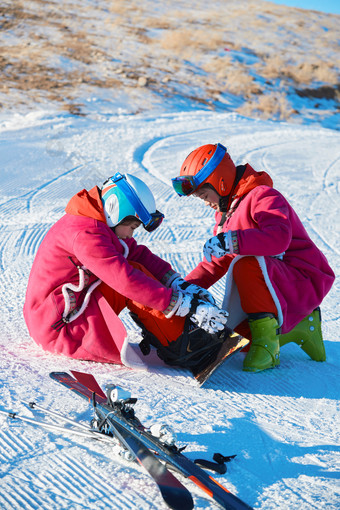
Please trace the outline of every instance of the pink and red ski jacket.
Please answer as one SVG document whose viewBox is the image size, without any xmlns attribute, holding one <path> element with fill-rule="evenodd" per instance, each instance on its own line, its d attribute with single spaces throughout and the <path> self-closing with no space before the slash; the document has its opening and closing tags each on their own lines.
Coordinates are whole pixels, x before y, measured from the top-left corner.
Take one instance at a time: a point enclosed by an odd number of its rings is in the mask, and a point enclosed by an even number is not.
<svg viewBox="0 0 340 510">
<path fill-rule="evenodd" d="M 222 215 L 219 211 L 215 215 L 214 236 L 217 232 L 235 231 L 237 235 L 239 256 L 263 256 L 268 276 L 281 306 L 283 322 L 282 333 L 289 331 L 320 304 L 332 286 L 335 276 L 325 257 L 310 238 L 296 213 L 281 193 L 272 188 L 272 179 L 264 172 L 257 172 L 248 164 L 243 175 L 234 192 L 232 204 L 229 208 L 229 215 L 221 228 L 219 226 Z M 218 260 L 215 256 L 209 264 L 205 258 L 185 279 L 207 289 L 225 275 L 230 265 L 237 255 L 228 254 Z M 249 282 L 249 290 L 251 293 L 251 282 Z"/>
<path fill-rule="evenodd" d="M 107 226 L 98 188 L 96 187 L 89 191 L 83 190 L 72 198 L 66 208 L 66 214 L 51 227 L 39 248 L 30 273 L 24 307 L 24 316 L 31 337 L 45 350 L 66 355 L 73 358 L 103 362 L 121 363 L 120 352 L 126 336 L 125 327 L 110 305 L 96 287 L 93 291 L 87 306 L 78 318 L 67 324 L 63 323 L 60 331 L 51 327 L 60 321 L 65 308 L 65 299 L 62 291 L 65 284 L 72 283 L 75 289 L 79 287 L 80 272 L 77 266 L 85 268 L 85 285 L 81 291 L 71 293 L 76 300 L 76 309 L 81 307 L 87 290 L 99 279 L 124 296 L 159 311 L 165 310 L 170 303 L 172 291 L 159 282 L 171 266 L 142 245 L 138 245 L 133 238 L 124 240 L 128 248 L 128 255 L 124 257 L 124 248 L 112 229 Z M 141 263 L 157 280 L 152 279 L 130 265 L 129 260 Z"/>
</svg>

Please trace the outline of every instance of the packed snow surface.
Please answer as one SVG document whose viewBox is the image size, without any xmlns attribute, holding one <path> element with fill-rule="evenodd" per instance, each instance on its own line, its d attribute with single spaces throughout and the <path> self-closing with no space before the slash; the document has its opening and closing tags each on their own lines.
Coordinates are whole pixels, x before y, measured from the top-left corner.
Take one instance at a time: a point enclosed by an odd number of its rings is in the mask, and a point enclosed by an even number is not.
<svg viewBox="0 0 340 510">
<path fill-rule="evenodd" d="M 313 362 L 293 343 L 281 350 L 281 367 L 256 374 L 242 372 L 243 353 L 238 353 L 214 374 L 206 385 L 200 389 L 186 371 L 170 369 L 135 371 L 119 366 L 74 360 L 44 352 L 31 340 L 25 326 L 22 311 L 29 272 L 39 245 L 51 225 L 59 219 L 69 198 L 83 188 L 89 189 L 117 171 L 134 173 L 150 186 L 156 198 L 157 206 L 166 216 L 162 226 L 151 235 L 140 229 L 136 237 L 185 276 L 201 260 L 203 243 L 211 234 L 214 221 L 213 212 L 197 199 L 176 197 L 169 179 L 179 173 L 180 164 L 188 153 L 200 144 L 220 142 L 227 146 L 236 163 L 250 162 L 255 169 L 270 172 L 276 186 L 294 206 L 311 237 L 325 254 L 334 270 L 338 267 L 340 246 L 339 213 L 340 133 L 326 128 L 250 120 L 232 113 L 218 113 L 203 111 L 131 115 L 122 114 L 82 117 L 37 110 L 24 116 L 17 114 L 3 115 L 0 120 L 1 193 L 0 198 L 0 318 L 1 409 L 44 418 L 21 402 L 31 400 L 83 422 L 89 422 L 93 413 L 88 404 L 49 378 L 50 371 L 84 371 L 94 375 L 102 387 L 109 383 L 120 385 L 138 398 L 136 414 L 148 426 L 156 422 L 166 422 L 176 430 L 179 446 L 186 446 L 185 454 L 190 458 L 211 458 L 215 452 L 236 456 L 225 475 L 215 475 L 219 482 L 251 506 L 260 509 L 337 509 L 340 505 L 339 468 L 339 300 L 339 280 L 322 304 L 323 328 L 327 357 L 324 363 Z M 84 439 L 58 434 L 0 415 L 1 509 L 144 509 L 163 509 L 165 505 L 154 482 L 141 468 L 122 459 L 116 449 Z M 192 493 L 196 509 L 212 509 L 218 506 L 191 482 L 179 477 Z M 138 341 L 140 334 L 125 312 L 122 317 L 132 341 Z M 222 301 L 224 282 L 220 281 L 211 289 L 218 302 Z"/>
</svg>

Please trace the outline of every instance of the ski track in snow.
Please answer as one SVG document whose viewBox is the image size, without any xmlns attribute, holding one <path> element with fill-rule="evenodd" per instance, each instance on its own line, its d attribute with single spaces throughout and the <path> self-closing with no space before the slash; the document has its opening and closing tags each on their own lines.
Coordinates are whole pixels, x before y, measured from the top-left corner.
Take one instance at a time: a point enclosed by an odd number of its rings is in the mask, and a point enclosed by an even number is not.
<svg viewBox="0 0 340 510">
<path fill-rule="evenodd" d="M 326 129 L 277 123 L 250 121 L 234 114 L 192 112 L 154 116 L 117 116 L 105 121 L 43 116 L 23 120 L 22 129 L 0 123 L 2 138 L 0 153 L 4 164 L 1 177 L 0 222 L 1 382 L 1 408 L 37 416 L 19 401 L 35 398 L 41 405 L 88 422 L 92 414 L 87 405 L 48 378 L 50 371 L 78 370 L 93 373 L 101 385 L 112 382 L 128 389 L 138 398 L 136 415 L 147 425 L 157 421 L 169 423 L 177 432 L 179 445 L 187 445 L 186 454 L 191 458 L 210 458 L 216 450 L 226 455 L 237 454 L 225 475 L 217 477 L 220 482 L 249 504 L 259 509 L 338 509 L 340 504 L 339 470 L 339 363 L 338 359 L 339 295 L 337 282 L 323 303 L 324 335 L 328 360 L 324 364 L 312 362 L 293 344 L 282 349 L 281 368 L 254 375 L 242 372 L 243 354 L 236 355 L 214 374 L 206 386 L 199 389 L 185 371 L 168 368 L 161 371 L 139 372 L 117 366 L 78 361 L 42 352 L 30 339 L 22 318 L 22 308 L 29 271 L 40 242 L 49 228 L 60 216 L 69 198 L 83 187 L 90 188 L 116 171 L 135 173 L 144 179 L 154 192 L 158 207 L 166 216 L 162 226 L 151 235 L 141 230 L 136 237 L 169 262 L 181 273 L 186 274 L 201 260 L 202 245 L 212 232 L 213 213 L 198 200 L 176 197 L 169 180 L 177 174 L 184 157 L 199 144 L 220 142 L 226 145 L 237 164 L 248 162 L 256 168 L 268 171 L 277 187 L 295 207 L 310 235 L 324 252 L 333 268 L 338 266 L 339 244 L 340 133 Z M 165 506 L 153 482 L 141 468 L 126 462 L 105 446 L 56 434 L 0 416 L 0 445 L 1 477 L 0 508 L 9 509 L 161 509 Z M 218 507 L 189 481 L 183 481 L 193 494 L 197 509 L 213 509 Z M 122 315 L 131 337 L 139 339 L 136 327 L 127 314 Z M 220 280 L 212 290 L 217 300 L 222 301 L 225 283 Z"/>
</svg>

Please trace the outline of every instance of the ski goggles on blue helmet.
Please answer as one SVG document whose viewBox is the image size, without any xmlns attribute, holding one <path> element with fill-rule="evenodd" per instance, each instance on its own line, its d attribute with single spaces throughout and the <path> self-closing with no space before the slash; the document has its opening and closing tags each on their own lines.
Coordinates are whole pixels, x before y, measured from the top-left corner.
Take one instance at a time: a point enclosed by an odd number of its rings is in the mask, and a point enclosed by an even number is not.
<svg viewBox="0 0 340 510">
<path fill-rule="evenodd" d="M 162 222 L 164 218 L 164 214 L 163 214 L 157 210 L 152 213 L 149 212 L 131 185 L 127 181 L 124 175 L 122 175 L 119 171 L 110 178 L 110 179 L 119 189 L 124 195 L 135 211 L 137 217 L 142 223 L 146 231 L 151 232 L 158 228 Z M 150 190 L 147 191 L 152 195 Z"/>
<path fill-rule="evenodd" d="M 201 169 L 196 175 L 185 175 L 172 178 L 172 185 L 176 193 L 180 196 L 185 196 L 190 195 L 196 191 L 198 187 L 202 185 L 206 179 L 210 176 L 215 169 L 221 162 L 227 151 L 227 150 L 222 144 L 218 143 L 216 146 L 216 150 L 211 158 Z"/>
</svg>

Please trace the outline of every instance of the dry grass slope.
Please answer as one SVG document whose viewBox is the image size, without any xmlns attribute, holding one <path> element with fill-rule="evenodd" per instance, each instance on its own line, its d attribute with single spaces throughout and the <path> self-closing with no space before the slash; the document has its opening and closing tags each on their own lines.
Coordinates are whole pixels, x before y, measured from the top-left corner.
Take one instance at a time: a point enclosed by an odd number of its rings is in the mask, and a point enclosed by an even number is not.
<svg viewBox="0 0 340 510">
<path fill-rule="evenodd" d="M 1 43 L 0 66 L 2 77 L 0 85 L 0 102 L 3 109 L 31 108 L 37 102 L 56 104 L 74 114 L 86 114 L 85 97 L 103 92 L 108 101 L 114 101 L 123 89 L 137 109 L 148 109 L 152 100 L 156 104 L 174 95 L 189 99 L 208 108 L 235 109 L 244 115 L 287 120 L 298 117 L 299 111 L 291 105 L 291 97 L 312 98 L 312 109 L 319 110 L 322 99 L 332 100 L 332 108 L 339 108 L 340 89 L 339 80 L 340 61 L 339 52 L 340 16 L 279 6 L 268 2 L 245 0 L 241 6 L 237 0 L 223 3 L 213 0 L 208 4 L 202 0 L 187 2 L 180 0 L 168 1 L 146 0 L 141 3 L 134 0 L 103 0 L 99 2 L 88 0 L 4 0 L 0 7 Z"/>
</svg>

